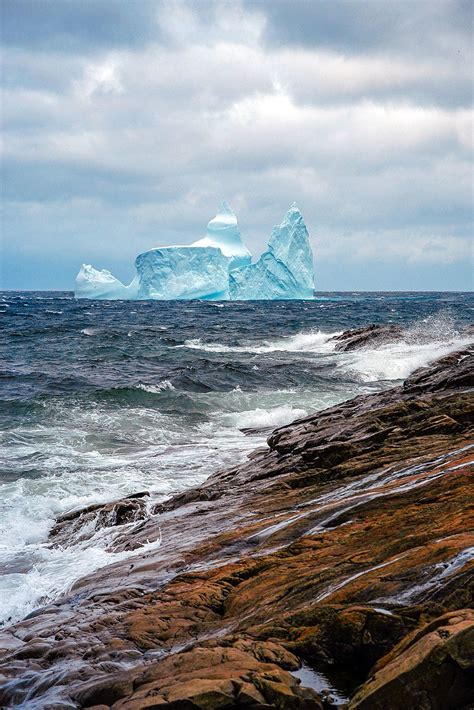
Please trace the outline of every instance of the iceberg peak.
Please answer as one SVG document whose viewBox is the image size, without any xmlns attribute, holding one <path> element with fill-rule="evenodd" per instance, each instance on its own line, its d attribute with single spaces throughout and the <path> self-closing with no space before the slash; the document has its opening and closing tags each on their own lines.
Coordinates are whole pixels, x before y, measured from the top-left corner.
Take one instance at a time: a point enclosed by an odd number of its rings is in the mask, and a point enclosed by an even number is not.
<svg viewBox="0 0 474 710">
<path fill-rule="evenodd" d="M 229 265 L 229 269 L 240 267 L 251 263 L 251 255 L 241 238 L 236 215 L 224 199 L 219 205 L 218 211 L 215 217 L 209 221 L 205 237 L 191 244 L 192 247 L 212 247 L 219 248 L 222 252 L 224 256 L 231 257 L 231 261 Z"/>
<path fill-rule="evenodd" d="M 232 271 L 230 275 L 229 293 L 231 300 L 283 299 L 309 299 L 313 297 L 314 283 L 314 274 L 313 257 L 306 226 L 297 205 L 293 202 L 283 219 L 280 225 L 274 227 L 269 240 L 267 249 L 254 264 Z"/>
<path fill-rule="evenodd" d="M 294 222 L 299 219 L 303 219 L 302 218 L 301 212 L 296 202 L 293 202 L 290 206 L 283 219 L 283 221 Z"/>
<path fill-rule="evenodd" d="M 219 204 L 216 216 L 211 220 L 209 222 L 207 227 L 208 231 L 221 225 L 222 224 L 230 224 L 237 225 L 237 218 L 234 212 L 226 200 L 222 200 Z"/>
</svg>

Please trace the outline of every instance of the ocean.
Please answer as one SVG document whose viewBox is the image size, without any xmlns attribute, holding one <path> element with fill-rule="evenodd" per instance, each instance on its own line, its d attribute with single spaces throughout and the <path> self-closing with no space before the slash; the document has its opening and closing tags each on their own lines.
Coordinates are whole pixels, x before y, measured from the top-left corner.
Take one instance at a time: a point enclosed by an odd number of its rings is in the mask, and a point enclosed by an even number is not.
<svg viewBox="0 0 474 710">
<path fill-rule="evenodd" d="M 250 451 L 264 444 L 269 430 L 357 395 L 394 386 L 419 367 L 469 342 L 462 329 L 473 320 L 474 295 L 466 293 L 321 293 L 313 301 L 233 302 L 122 302 L 76 301 L 69 292 L 0 292 L 1 341 L 0 575 L 0 623 L 12 623 L 65 592 L 82 575 L 134 552 L 109 553 L 105 549 L 117 533 L 115 528 L 100 529 L 90 538 L 65 549 L 50 547 L 47 535 L 57 516 L 69 510 L 147 490 L 154 503 L 202 481 L 218 469 L 242 462 Z M 406 337 L 399 343 L 338 354 L 329 338 L 335 333 L 372 323 L 400 323 L 407 327 Z"/>
</svg>

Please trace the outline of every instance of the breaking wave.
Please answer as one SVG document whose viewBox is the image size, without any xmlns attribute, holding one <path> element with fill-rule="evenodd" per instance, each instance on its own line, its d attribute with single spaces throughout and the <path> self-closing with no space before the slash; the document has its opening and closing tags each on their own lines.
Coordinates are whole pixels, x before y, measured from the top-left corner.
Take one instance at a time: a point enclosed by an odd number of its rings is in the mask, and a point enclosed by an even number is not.
<svg viewBox="0 0 474 710">
<path fill-rule="evenodd" d="M 465 346 L 472 341 L 472 337 L 465 335 L 458 329 L 452 316 L 448 313 L 440 313 L 433 316 L 417 321 L 407 328 L 402 340 L 375 347 L 368 347 L 347 354 L 340 366 L 347 371 L 357 373 L 364 382 L 384 381 L 399 381 L 405 379 L 418 368 L 425 366 L 437 359 Z"/>
<path fill-rule="evenodd" d="M 276 428 L 287 424 L 297 419 L 305 417 L 309 414 L 305 409 L 295 408 L 290 405 L 284 405 L 271 409 L 257 408 L 253 410 L 239 412 L 228 416 L 228 420 L 235 426 L 240 429 L 247 429 L 264 430 Z"/>
<path fill-rule="evenodd" d="M 276 352 L 330 352 L 334 349 L 334 345 L 330 342 L 331 338 L 343 331 L 330 333 L 326 333 L 319 331 L 314 332 L 300 333 L 295 335 L 271 341 L 265 340 L 259 344 L 254 342 L 242 345 L 228 345 L 217 342 L 215 343 L 204 342 L 199 338 L 186 340 L 184 344 L 176 347 L 201 350 L 208 352 L 221 353 L 239 353 L 262 354 Z"/>
<path fill-rule="evenodd" d="M 164 380 L 157 385 L 152 385 L 138 384 L 137 387 L 142 390 L 153 394 L 157 394 L 166 390 L 171 391 L 175 391 L 175 388 L 172 383 L 168 380 Z"/>
</svg>

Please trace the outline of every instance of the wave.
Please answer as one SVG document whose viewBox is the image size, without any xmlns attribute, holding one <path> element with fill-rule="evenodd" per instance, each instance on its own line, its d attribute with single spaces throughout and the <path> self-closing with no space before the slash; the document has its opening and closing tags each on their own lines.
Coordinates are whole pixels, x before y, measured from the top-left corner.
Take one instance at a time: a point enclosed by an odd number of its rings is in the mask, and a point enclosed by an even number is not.
<svg viewBox="0 0 474 710">
<path fill-rule="evenodd" d="M 348 377 L 366 383 L 390 381 L 395 382 L 402 381 L 418 368 L 428 365 L 432 361 L 472 342 L 472 338 L 457 329 L 454 319 L 449 312 L 443 311 L 439 313 L 414 322 L 407 328 L 402 340 L 391 343 L 372 345 L 346 353 L 337 352 L 332 338 L 341 332 L 326 332 L 320 331 L 301 332 L 294 335 L 279 339 L 241 345 L 232 345 L 216 342 L 206 342 L 199 338 L 186 340 L 184 344 L 177 347 L 199 350 L 211 353 L 235 353 L 264 354 L 282 352 L 323 355 L 330 356 L 331 366 L 339 376 Z"/>
<path fill-rule="evenodd" d="M 426 366 L 433 361 L 467 345 L 472 341 L 472 336 L 464 334 L 458 330 L 453 319 L 449 313 L 443 312 L 414 322 L 406 331 L 402 340 L 375 347 L 369 345 L 365 348 L 346 354 L 339 366 L 344 370 L 355 373 L 365 382 L 385 381 L 402 381 L 418 368 Z"/>
<path fill-rule="evenodd" d="M 345 370 L 358 374 L 363 382 L 390 381 L 402 381 L 417 369 L 427 365 L 431 362 L 469 343 L 469 339 L 460 340 L 450 343 L 429 343 L 422 345 L 411 346 L 404 342 L 382 347 L 376 350 L 362 350 L 357 352 L 347 361 L 340 366 Z"/>
<path fill-rule="evenodd" d="M 137 388 L 149 393 L 156 394 L 167 390 L 170 391 L 175 391 L 176 388 L 173 385 L 170 380 L 164 380 L 157 385 L 152 385 L 138 384 Z"/>
<path fill-rule="evenodd" d="M 250 343 L 243 345 L 230 345 L 219 343 L 215 343 L 203 342 L 200 338 L 190 339 L 186 340 L 183 344 L 175 347 L 202 350 L 208 352 L 225 353 L 238 352 L 260 354 L 274 352 L 330 352 L 334 349 L 334 345 L 330 340 L 335 336 L 341 334 L 342 331 L 327 333 L 320 331 L 313 331 L 306 333 L 301 333 L 272 341 L 264 341 L 260 344 Z"/>
<path fill-rule="evenodd" d="M 240 429 L 273 429 L 288 424 L 297 419 L 305 417 L 309 414 L 305 409 L 295 408 L 290 405 L 283 405 L 272 409 L 258 408 L 251 410 L 238 412 L 227 416 L 228 421 L 232 422 L 233 425 Z"/>
<path fill-rule="evenodd" d="M 34 557 L 34 564 L 27 574 L 21 572 L 20 559 L 13 560 L 10 572 L 8 568 L 8 559 L 3 558 L 4 573 L 0 579 L 0 619 L 9 624 L 23 618 L 37 607 L 42 606 L 68 592 L 76 580 L 102 567 L 138 554 L 136 550 L 117 552 L 111 552 L 106 549 L 117 536 L 136 523 L 132 523 L 118 528 L 104 528 L 93 534 L 90 538 L 67 547 L 50 547 L 46 544 L 36 544 L 29 558 Z M 159 547 L 161 543 L 161 537 L 140 547 L 140 553 Z M 27 517 L 23 522 L 26 524 L 30 522 Z M 39 540 L 31 540 L 30 544 Z M 33 559 L 28 559 L 30 565 Z"/>
<path fill-rule="evenodd" d="M 47 544 L 48 533 L 57 517 L 67 511 L 113 500 L 141 490 L 151 490 L 153 503 L 203 480 L 215 470 L 244 460 L 256 444 L 237 430 L 208 422 L 187 425 L 181 417 L 171 417 L 148 406 L 137 406 L 132 409 L 77 405 L 73 408 L 62 401 L 49 403 L 47 421 L 37 425 L 26 422 L 14 432 L 4 434 L 5 449 L 9 456 L 6 463 L 16 475 L 10 479 L 2 478 L 2 499 L 0 503 L 0 625 L 18 620 L 39 606 L 65 593 L 77 579 L 97 569 L 138 552 L 114 553 L 107 551 L 115 536 L 126 528 L 104 528 L 88 540 L 80 541 L 65 549 L 51 548 Z"/>
</svg>

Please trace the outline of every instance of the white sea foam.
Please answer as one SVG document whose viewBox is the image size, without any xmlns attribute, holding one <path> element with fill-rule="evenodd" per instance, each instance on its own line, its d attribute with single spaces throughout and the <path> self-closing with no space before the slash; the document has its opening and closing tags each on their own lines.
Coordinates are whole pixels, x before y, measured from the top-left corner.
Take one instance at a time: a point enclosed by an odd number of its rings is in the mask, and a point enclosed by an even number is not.
<svg viewBox="0 0 474 710">
<path fill-rule="evenodd" d="M 260 355 L 276 352 L 285 352 L 334 356 L 334 364 L 344 372 L 355 375 L 361 382 L 398 381 L 405 379 L 415 370 L 471 342 L 473 337 L 467 337 L 458 332 L 450 315 L 444 312 L 418 321 L 408 328 L 403 340 L 383 345 L 374 345 L 369 343 L 366 347 L 346 353 L 335 352 L 335 344 L 332 338 L 341 332 L 326 332 L 318 331 L 302 332 L 285 338 L 232 346 L 216 342 L 203 342 L 200 338 L 187 340 L 183 345 L 177 347 L 201 350 L 212 353 L 246 353 Z"/>
<path fill-rule="evenodd" d="M 284 405 L 271 409 L 258 408 L 251 410 L 239 412 L 228 416 L 229 420 L 240 429 L 247 428 L 276 428 L 287 424 L 297 419 L 307 416 L 308 412 L 304 409 L 299 408 L 295 408 L 290 405 Z"/>
<path fill-rule="evenodd" d="M 366 349 L 355 351 L 341 360 L 341 367 L 347 371 L 357 373 L 363 382 L 373 382 L 383 380 L 397 381 L 404 379 L 417 369 L 427 365 L 431 362 L 469 343 L 469 339 L 458 338 L 449 342 L 429 342 L 415 345 L 405 341 L 384 346 L 377 349 Z"/>
<path fill-rule="evenodd" d="M 260 343 L 251 342 L 244 345 L 227 345 L 220 343 L 214 343 L 204 342 L 199 338 L 186 340 L 184 344 L 176 347 L 181 347 L 219 353 L 233 352 L 237 352 L 261 354 L 281 351 L 294 352 L 330 352 L 335 349 L 333 344 L 330 339 L 341 332 L 326 333 L 319 331 L 313 331 L 306 333 L 299 333 L 285 338 L 281 338 L 273 341 L 269 340 L 265 340 Z"/>
<path fill-rule="evenodd" d="M 342 357 L 340 366 L 344 369 L 357 373 L 363 382 L 370 382 L 384 380 L 396 381 L 403 380 L 418 368 L 425 366 L 437 359 L 465 346 L 472 342 L 472 338 L 464 335 L 458 331 L 450 314 L 443 312 L 416 322 L 408 328 L 402 340 L 375 347 L 370 344 L 365 348 L 347 353 Z"/>
<path fill-rule="evenodd" d="M 183 430 L 183 423 L 152 408 L 133 408 L 110 410 L 104 407 L 85 408 L 79 405 L 71 409 L 57 404 L 55 414 L 50 410 L 50 424 L 42 426 L 25 424 L 14 432 L 6 432 L 2 435 L 7 469 L 15 470 L 18 479 L 3 483 L 0 504 L 0 564 L 4 573 L 0 578 L 0 622 L 14 622 L 39 606 L 67 591 L 79 577 L 122 558 L 104 549 L 118 530 L 110 528 L 100 531 L 89 540 L 64 549 L 50 549 L 47 545 L 48 534 L 56 518 L 64 512 L 96 503 L 104 503 L 140 490 L 150 490 L 155 501 L 202 481 L 217 468 L 226 467 L 243 460 L 255 445 L 255 441 L 246 437 L 236 428 L 208 422 Z M 36 477 L 27 476 L 32 467 Z"/>
<path fill-rule="evenodd" d="M 166 390 L 171 391 L 175 391 L 175 388 L 172 383 L 168 380 L 164 380 L 156 385 L 152 385 L 138 384 L 137 387 L 138 388 L 149 393 L 157 394 Z"/>
<path fill-rule="evenodd" d="M 42 605 L 68 591 L 75 580 L 100 568 L 136 554 L 132 550 L 116 553 L 107 552 L 105 548 L 118 531 L 110 529 L 99 530 L 89 539 L 69 547 L 61 548 L 52 548 L 42 544 L 36 547 L 34 564 L 28 574 L 11 572 L 0 577 L 0 619 L 10 622 L 23 617 L 35 609 L 38 605 Z M 140 553 L 158 547 L 161 543 L 161 538 L 140 547 Z M 123 526 L 121 532 L 125 531 Z"/>
</svg>

